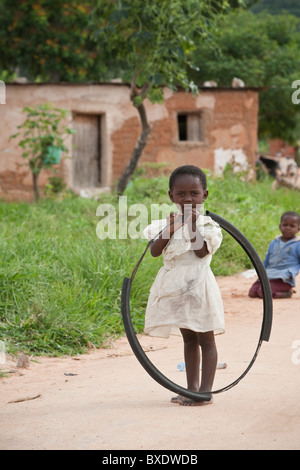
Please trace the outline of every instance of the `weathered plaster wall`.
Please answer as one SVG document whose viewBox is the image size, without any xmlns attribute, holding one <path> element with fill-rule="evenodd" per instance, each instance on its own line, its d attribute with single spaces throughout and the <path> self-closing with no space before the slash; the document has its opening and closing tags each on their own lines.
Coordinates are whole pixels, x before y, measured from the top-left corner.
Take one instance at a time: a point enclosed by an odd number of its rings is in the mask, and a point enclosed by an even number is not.
<svg viewBox="0 0 300 470">
<path fill-rule="evenodd" d="M 175 93 L 168 89 L 164 91 L 164 101 L 162 105 L 146 102 L 147 113 L 152 127 L 152 132 L 141 162 L 168 163 L 170 170 L 181 164 L 194 164 L 217 172 L 221 172 L 227 161 L 239 161 L 243 164 L 254 165 L 257 138 L 258 92 L 248 89 L 228 90 L 209 88 L 201 90 L 199 95 L 193 96 L 182 91 Z M 128 86 L 116 84 L 31 84 L 22 85 L 12 84 L 6 86 L 6 103 L 0 106 L 1 119 L 0 138 L 0 198 L 8 200 L 27 200 L 32 198 L 32 187 L 31 174 L 26 167 L 16 140 L 9 140 L 9 136 L 15 133 L 17 126 L 24 121 L 25 115 L 21 112 L 24 107 L 52 101 L 55 106 L 68 110 L 68 122 L 72 125 L 73 113 L 102 114 L 102 168 L 103 176 L 102 185 L 112 187 L 116 179 L 120 177 L 125 168 L 140 132 L 140 125 L 137 111 L 130 102 Z M 178 134 L 177 113 L 201 110 L 203 122 L 203 140 L 194 142 L 188 141 L 179 141 Z M 68 137 L 66 144 L 69 150 L 69 158 L 63 158 L 58 167 L 59 172 L 69 187 L 73 188 L 72 161 L 72 137 Z M 41 171 L 40 184 L 45 184 L 51 172 Z"/>
<path fill-rule="evenodd" d="M 142 158 L 141 162 L 150 161 L 160 163 L 168 163 L 171 169 L 183 164 L 194 164 L 221 174 L 227 162 L 232 163 L 239 169 L 246 170 L 251 166 L 255 167 L 257 138 L 258 94 L 255 90 L 227 90 L 207 89 L 201 91 L 200 95 L 196 96 L 182 92 L 173 93 L 169 90 L 165 90 L 165 99 L 163 105 L 154 105 L 146 103 L 150 122 L 152 126 L 152 133 Z M 189 112 L 198 110 L 203 112 L 203 141 L 198 142 L 178 141 L 177 114 L 181 112 Z M 138 135 L 134 132 L 139 125 L 137 116 L 131 123 L 127 122 L 117 130 L 113 137 L 117 154 L 124 155 L 122 151 L 123 145 L 129 132 L 133 131 L 130 136 L 132 149 Z M 123 158 L 114 158 L 114 176 L 119 177 L 125 168 L 127 159 Z"/>
</svg>

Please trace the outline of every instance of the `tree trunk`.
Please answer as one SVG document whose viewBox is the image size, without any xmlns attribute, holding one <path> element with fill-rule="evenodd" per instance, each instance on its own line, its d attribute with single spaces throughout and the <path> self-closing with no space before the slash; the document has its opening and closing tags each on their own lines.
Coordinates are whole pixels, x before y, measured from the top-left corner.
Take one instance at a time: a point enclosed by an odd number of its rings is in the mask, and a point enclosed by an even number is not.
<svg viewBox="0 0 300 470">
<path fill-rule="evenodd" d="M 39 199 L 39 194 L 38 183 L 38 179 L 39 173 L 32 172 L 33 180 L 34 199 L 35 199 L 36 203 Z"/>
<path fill-rule="evenodd" d="M 122 195 L 135 170 L 137 166 L 139 160 L 148 141 L 149 136 L 151 132 L 151 126 L 149 125 L 145 108 L 143 102 L 137 107 L 142 127 L 142 131 L 138 139 L 128 164 L 118 183 L 116 191 L 118 195 Z M 149 85 L 145 85 L 139 92 L 135 84 L 136 76 L 133 80 L 131 90 L 131 100 L 134 105 L 134 99 L 138 97 L 142 97 L 142 99 L 145 99 L 148 86 Z"/>
</svg>

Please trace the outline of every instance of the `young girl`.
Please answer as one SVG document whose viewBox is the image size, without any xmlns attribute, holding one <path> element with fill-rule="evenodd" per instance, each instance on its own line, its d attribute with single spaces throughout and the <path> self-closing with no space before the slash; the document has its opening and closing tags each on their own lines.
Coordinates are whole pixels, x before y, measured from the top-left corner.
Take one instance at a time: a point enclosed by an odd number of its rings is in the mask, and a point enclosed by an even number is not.
<svg viewBox="0 0 300 470">
<path fill-rule="evenodd" d="M 274 239 L 270 244 L 268 248 L 264 263 L 269 280 L 273 299 L 283 298 L 290 298 L 293 293 L 293 288 L 295 285 L 295 279 L 300 269 L 300 237 L 296 236 L 300 228 L 300 216 L 297 212 L 289 211 L 282 214 L 279 228 L 282 235 Z M 251 287 L 248 293 L 249 297 L 263 297 L 260 281 L 258 279 Z"/>
<path fill-rule="evenodd" d="M 217 352 L 214 335 L 224 332 L 224 314 L 223 305 L 219 289 L 210 267 L 212 256 L 220 245 L 222 240 L 221 228 L 209 217 L 201 215 L 199 209 L 208 196 L 206 185 L 206 176 L 202 170 L 192 165 L 178 167 L 171 175 L 169 182 L 169 196 L 179 209 L 179 213 L 171 214 L 168 219 L 153 222 L 145 229 L 144 234 L 149 240 L 155 238 L 150 248 L 152 256 L 156 257 L 162 254 L 164 265 L 159 271 L 151 288 L 146 311 L 145 322 L 145 332 L 153 336 L 167 337 L 171 334 L 176 334 L 179 328 L 183 338 L 187 381 L 187 388 L 192 391 L 211 392 L 217 364 Z M 172 403 L 178 403 L 182 405 L 202 405 L 213 401 L 196 401 L 180 396 L 172 398 Z M 200 375 L 200 349 L 202 354 L 202 366 L 201 383 L 199 383 Z"/>
</svg>

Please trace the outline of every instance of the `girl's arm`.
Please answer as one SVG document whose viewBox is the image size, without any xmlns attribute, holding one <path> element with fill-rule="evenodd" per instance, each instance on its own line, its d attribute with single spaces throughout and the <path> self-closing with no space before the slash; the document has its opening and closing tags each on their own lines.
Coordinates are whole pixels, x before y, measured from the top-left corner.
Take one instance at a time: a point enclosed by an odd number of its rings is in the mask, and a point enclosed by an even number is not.
<svg viewBox="0 0 300 470">
<path fill-rule="evenodd" d="M 169 222 L 168 226 L 164 229 L 160 235 L 150 246 L 150 252 L 153 257 L 157 257 L 161 255 L 163 250 L 176 230 L 182 226 L 184 222 L 183 222 L 181 214 L 171 214 L 168 222 Z"/>
<path fill-rule="evenodd" d="M 202 238 L 202 248 L 199 249 L 195 248 L 194 251 L 197 257 L 201 258 L 205 257 L 209 253 L 206 242 L 203 239 L 203 238 L 199 232 L 199 235 L 196 234 L 196 236 L 194 240 L 190 240 L 192 241 L 192 249 L 193 247 L 194 243 L 196 247 L 198 246 L 199 242 L 197 241 L 197 237 Z M 197 231 L 199 230 L 197 229 L 196 229 Z"/>
</svg>

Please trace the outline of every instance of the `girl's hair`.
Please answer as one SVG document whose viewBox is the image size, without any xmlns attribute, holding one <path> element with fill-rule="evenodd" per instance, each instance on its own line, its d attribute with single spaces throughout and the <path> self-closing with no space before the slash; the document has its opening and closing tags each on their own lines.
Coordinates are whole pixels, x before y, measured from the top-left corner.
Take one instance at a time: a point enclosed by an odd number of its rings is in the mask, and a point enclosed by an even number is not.
<svg viewBox="0 0 300 470">
<path fill-rule="evenodd" d="M 184 175 L 192 175 L 198 178 L 199 178 L 201 184 L 204 190 L 206 190 L 207 184 L 206 176 L 204 172 L 199 168 L 195 166 L 191 165 L 185 165 L 177 168 L 173 171 L 169 179 L 169 189 L 172 190 L 174 184 L 177 177 Z"/>
</svg>

